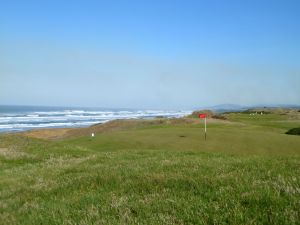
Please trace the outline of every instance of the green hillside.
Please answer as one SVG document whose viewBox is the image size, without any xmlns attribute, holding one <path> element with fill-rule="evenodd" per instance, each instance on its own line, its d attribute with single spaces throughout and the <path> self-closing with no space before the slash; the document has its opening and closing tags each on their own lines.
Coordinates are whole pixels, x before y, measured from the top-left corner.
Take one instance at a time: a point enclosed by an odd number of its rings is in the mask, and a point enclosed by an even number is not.
<svg viewBox="0 0 300 225">
<path fill-rule="evenodd" d="M 59 137 L 59 130 L 54 137 L 47 131 L 34 131 L 23 134 L 4 134 L 0 136 L 0 224 L 300 224 L 300 136 L 284 134 L 290 129 L 300 127 L 299 111 L 285 113 L 277 112 L 265 114 L 233 113 L 224 114 L 225 119 L 208 119 L 208 139 L 204 141 L 203 120 L 194 118 L 115 121 L 82 129 L 64 130 Z M 91 132 L 96 133 L 94 138 L 90 137 Z"/>
</svg>

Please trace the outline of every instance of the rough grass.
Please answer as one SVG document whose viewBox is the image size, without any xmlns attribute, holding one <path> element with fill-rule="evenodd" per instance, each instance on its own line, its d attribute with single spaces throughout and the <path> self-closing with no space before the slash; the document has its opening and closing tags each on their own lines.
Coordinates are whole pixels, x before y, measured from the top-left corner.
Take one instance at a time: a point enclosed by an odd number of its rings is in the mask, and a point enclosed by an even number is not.
<svg viewBox="0 0 300 225">
<path fill-rule="evenodd" d="M 283 134 L 287 126 L 296 127 L 300 125 L 297 120 L 291 121 L 285 117 L 270 115 L 266 115 L 265 120 L 259 119 L 255 121 L 245 115 L 233 114 L 228 117 L 232 122 L 218 122 L 214 120 L 209 121 L 208 140 L 204 142 L 202 122 L 190 123 L 158 123 L 129 126 L 125 129 L 111 129 L 104 131 L 99 128 L 95 138 L 89 138 L 87 130 L 79 134 L 87 134 L 56 141 L 36 139 L 19 135 L 0 135 L 0 224 L 300 224 L 300 140 L 298 136 Z M 284 120 L 288 121 L 288 125 L 279 122 Z"/>
</svg>

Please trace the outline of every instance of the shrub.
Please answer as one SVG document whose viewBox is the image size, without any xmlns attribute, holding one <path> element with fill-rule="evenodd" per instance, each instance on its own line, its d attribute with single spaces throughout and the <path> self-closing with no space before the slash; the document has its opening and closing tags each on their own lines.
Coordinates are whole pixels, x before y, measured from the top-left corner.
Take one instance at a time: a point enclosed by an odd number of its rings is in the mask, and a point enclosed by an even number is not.
<svg viewBox="0 0 300 225">
<path fill-rule="evenodd" d="M 293 135 L 300 135 L 300 127 L 298 128 L 293 128 L 287 131 L 286 134 Z"/>
<path fill-rule="evenodd" d="M 214 119 L 227 120 L 227 118 L 225 116 L 221 115 L 217 114 L 219 115 L 213 115 L 212 118 Z"/>
</svg>

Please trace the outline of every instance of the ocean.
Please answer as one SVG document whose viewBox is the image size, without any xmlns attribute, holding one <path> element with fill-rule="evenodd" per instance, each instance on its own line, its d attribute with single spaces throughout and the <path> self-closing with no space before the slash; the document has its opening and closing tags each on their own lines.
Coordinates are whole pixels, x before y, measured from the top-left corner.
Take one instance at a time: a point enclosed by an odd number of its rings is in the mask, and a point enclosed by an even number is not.
<svg viewBox="0 0 300 225">
<path fill-rule="evenodd" d="M 91 108 L 73 107 L 56 107 L 34 106 L 0 106 L 0 132 L 16 132 L 39 128 L 57 128 L 80 127 L 89 126 L 95 124 L 103 123 L 117 119 L 143 119 L 159 117 L 172 118 L 177 118 L 182 117 L 191 113 L 191 111 L 183 110 L 140 110 L 118 109 Z"/>
</svg>

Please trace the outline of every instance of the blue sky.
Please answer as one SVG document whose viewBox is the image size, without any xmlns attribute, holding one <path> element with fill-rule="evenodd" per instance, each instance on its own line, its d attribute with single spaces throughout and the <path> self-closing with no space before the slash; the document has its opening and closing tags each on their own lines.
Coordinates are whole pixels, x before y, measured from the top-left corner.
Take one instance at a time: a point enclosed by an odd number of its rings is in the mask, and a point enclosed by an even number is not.
<svg viewBox="0 0 300 225">
<path fill-rule="evenodd" d="M 119 107 L 136 108 L 170 108 L 183 109 L 227 103 L 247 105 L 260 104 L 300 104 L 300 1 L 246 1 L 196 1 L 186 0 L 104 1 L 92 1 L 88 0 L 76 1 L 19 1 L 9 0 L 0 2 L 0 104 Z"/>
</svg>

